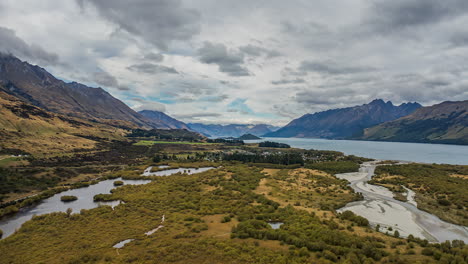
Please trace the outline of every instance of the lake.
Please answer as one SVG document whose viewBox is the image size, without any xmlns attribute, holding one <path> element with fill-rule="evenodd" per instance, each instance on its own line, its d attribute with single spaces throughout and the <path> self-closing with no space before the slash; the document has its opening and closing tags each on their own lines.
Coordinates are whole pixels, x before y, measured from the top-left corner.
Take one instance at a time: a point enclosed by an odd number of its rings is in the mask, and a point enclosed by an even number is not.
<svg viewBox="0 0 468 264">
<path fill-rule="evenodd" d="M 428 163 L 440 163 L 464 165 L 468 165 L 468 146 L 460 145 L 431 144 L 415 143 L 390 142 L 368 141 L 344 140 L 333 140 L 309 138 L 263 138 L 260 140 L 245 140 L 246 143 L 256 143 L 264 141 L 272 141 L 289 144 L 292 147 L 306 149 L 329 150 L 344 152 L 345 154 L 376 159 L 389 160 L 397 160 L 417 162 Z"/>
</svg>

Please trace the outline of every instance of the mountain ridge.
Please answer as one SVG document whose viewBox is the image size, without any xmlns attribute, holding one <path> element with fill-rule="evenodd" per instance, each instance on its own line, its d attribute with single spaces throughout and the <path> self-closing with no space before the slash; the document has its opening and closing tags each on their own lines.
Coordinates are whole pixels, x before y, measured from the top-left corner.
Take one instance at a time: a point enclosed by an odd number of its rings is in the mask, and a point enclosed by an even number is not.
<svg viewBox="0 0 468 264">
<path fill-rule="evenodd" d="M 376 99 L 369 103 L 351 107 L 332 109 L 311 114 L 306 114 L 299 118 L 293 120 L 287 125 L 275 132 L 265 134 L 266 137 L 309 137 L 335 139 L 343 139 L 362 133 L 363 129 L 388 121 L 397 119 L 413 112 L 422 106 L 418 103 L 405 103 L 395 106 L 391 101 L 385 102 L 381 99 Z"/>
<path fill-rule="evenodd" d="M 140 127 L 145 128 L 165 128 L 166 124 L 150 120 L 135 111 L 103 89 L 99 87 L 98 88 L 90 87 L 80 83 L 74 82 L 67 83 L 58 79 L 44 69 L 40 67 L 21 60 L 11 55 L 2 53 L 0 56 L 0 83 L 3 91 L 16 97 L 23 101 L 52 112 L 87 119 L 91 121 L 129 129 Z"/>
<path fill-rule="evenodd" d="M 150 120 L 154 122 L 162 124 L 169 129 L 185 129 L 190 130 L 188 126 L 183 122 L 176 119 L 164 113 L 164 112 L 152 110 L 140 110 L 142 111 L 138 111 L 138 113 Z"/>
<path fill-rule="evenodd" d="M 468 100 L 463 101 L 447 101 L 434 105 L 417 109 L 414 113 L 395 120 L 383 123 L 376 126 L 365 129 L 363 135 L 355 139 L 387 141 L 429 143 L 459 144 L 468 145 Z"/>
</svg>

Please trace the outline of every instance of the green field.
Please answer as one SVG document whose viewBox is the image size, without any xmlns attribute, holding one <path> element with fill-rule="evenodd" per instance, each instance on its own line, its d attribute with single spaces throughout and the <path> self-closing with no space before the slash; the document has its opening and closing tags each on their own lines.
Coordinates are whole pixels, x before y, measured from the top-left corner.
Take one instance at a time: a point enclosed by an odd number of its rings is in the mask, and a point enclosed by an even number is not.
<svg viewBox="0 0 468 264">
<path fill-rule="evenodd" d="M 142 146 L 148 146 L 158 144 L 178 144 L 195 145 L 207 145 L 212 144 L 214 143 L 197 142 L 179 141 L 154 141 L 142 140 L 138 142 L 133 145 Z"/>
</svg>

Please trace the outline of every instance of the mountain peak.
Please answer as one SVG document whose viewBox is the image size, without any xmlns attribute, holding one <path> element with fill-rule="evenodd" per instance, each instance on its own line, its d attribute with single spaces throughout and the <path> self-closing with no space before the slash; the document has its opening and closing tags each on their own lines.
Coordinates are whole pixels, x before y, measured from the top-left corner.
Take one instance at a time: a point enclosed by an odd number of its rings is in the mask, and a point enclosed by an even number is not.
<svg viewBox="0 0 468 264">
<path fill-rule="evenodd" d="M 390 101 L 385 102 L 383 99 L 375 99 L 368 104 L 370 105 L 379 105 L 383 106 L 384 105 L 393 106 L 393 103 Z"/>
</svg>

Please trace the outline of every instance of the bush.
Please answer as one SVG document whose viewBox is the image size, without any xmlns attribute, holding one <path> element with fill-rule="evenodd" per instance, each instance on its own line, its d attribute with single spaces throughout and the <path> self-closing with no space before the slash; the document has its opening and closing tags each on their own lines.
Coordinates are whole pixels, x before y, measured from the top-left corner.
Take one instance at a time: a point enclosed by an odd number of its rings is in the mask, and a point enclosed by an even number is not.
<svg viewBox="0 0 468 264">
<path fill-rule="evenodd" d="M 119 181 L 114 181 L 113 184 L 115 186 L 121 186 L 125 183 L 123 181 L 117 180 Z"/>
<path fill-rule="evenodd" d="M 339 215 L 339 218 L 344 220 L 348 220 L 353 222 L 360 226 L 367 226 L 369 225 L 369 221 L 365 218 L 361 216 L 359 216 L 352 212 L 347 210 L 348 211 L 345 211 Z"/>
<path fill-rule="evenodd" d="M 78 199 L 76 196 L 68 195 L 64 195 L 66 196 L 62 196 L 61 199 L 62 202 L 69 202 L 74 201 Z"/>
<path fill-rule="evenodd" d="M 0 228 L 0 238 L 2 238 L 3 234 L 3 232 Z"/>
<path fill-rule="evenodd" d="M 229 216 L 224 216 L 222 220 L 221 219 L 221 223 L 226 223 L 231 221 L 231 217 Z"/>
<path fill-rule="evenodd" d="M 110 194 L 98 194 L 94 196 L 93 199 L 95 202 L 104 201 L 111 201 L 112 199 L 112 195 Z"/>
<path fill-rule="evenodd" d="M 434 252 L 432 248 L 427 248 L 429 247 L 425 248 L 424 248 L 421 253 L 426 256 L 431 256 L 435 253 Z"/>
<path fill-rule="evenodd" d="M 263 147 L 276 148 L 290 148 L 290 145 L 282 143 L 267 141 L 263 142 L 261 142 L 259 143 L 259 147 Z"/>
<path fill-rule="evenodd" d="M 446 199 L 438 199 L 438 203 L 443 206 L 447 206 L 451 205 L 451 202 Z"/>
</svg>

